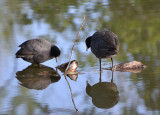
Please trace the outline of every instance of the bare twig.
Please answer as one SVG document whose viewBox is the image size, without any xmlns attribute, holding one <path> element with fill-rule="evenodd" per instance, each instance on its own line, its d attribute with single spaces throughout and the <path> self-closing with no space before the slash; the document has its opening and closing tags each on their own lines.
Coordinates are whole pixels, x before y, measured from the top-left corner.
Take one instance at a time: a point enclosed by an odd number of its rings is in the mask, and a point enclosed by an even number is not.
<svg viewBox="0 0 160 115">
<path fill-rule="evenodd" d="M 76 110 L 77 115 L 79 115 L 78 110 L 76 107 L 73 97 L 73 95 L 71 87 L 67 79 L 66 74 L 67 76 L 67 71 L 70 65 L 73 53 L 73 51 L 77 41 L 78 41 L 79 35 L 82 28 L 84 24 L 85 18 L 85 17 L 84 15 L 83 21 L 80 28 L 75 40 L 71 51 L 71 55 L 70 60 L 68 64 L 66 69 L 65 70 L 64 75 L 70 90 L 71 94 L 72 100 L 74 107 Z"/>
<path fill-rule="evenodd" d="M 84 15 L 83 21 L 80 28 L 76 38 L 73 46 L 71 51 L 71 55 L 69 63 L 65 71 L 64 75 L 66 75 L 67 71 L 71 61 L 73 53 L 73 50 L 76 44 L 76 43 L 78 40 L 80 32 L 84 24 L 85 18 L 85 17 Z"/>
</svg>

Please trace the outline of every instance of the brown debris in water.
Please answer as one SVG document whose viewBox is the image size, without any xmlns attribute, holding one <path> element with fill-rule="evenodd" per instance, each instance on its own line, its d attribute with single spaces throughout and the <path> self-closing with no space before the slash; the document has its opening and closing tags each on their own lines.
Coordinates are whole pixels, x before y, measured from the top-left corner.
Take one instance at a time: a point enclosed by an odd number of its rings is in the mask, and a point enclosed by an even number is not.
<svg viewBox="0 0 160 115">
<path fill-rule="evenodd" d="M 71 73 L 75 72 L 78 66 L 78 62 L 76 60 L 72 60 L 67 71 L 67 73 Z M 65 72 L 65 70 L 67 67 L 69 63 L 70 62 L 65 62 L 67 63 L 64 63 L 56 67 L 58 69 L 62 72 Z"/>
<path fill-rule="evenodd" d="M 78 62 L 76 60 L 72 60 L 68 68 L 67 72 L 67 76 L 72 80 L 76 81 L 76 80 L 78 77 L 78 72 L 77 74 L 76 70 L 78 66 Z M 65 62 L 67 63 L 64 63 L 56 67 L 57 70 L 58 68 L 61 72 L 65 72 L 65 70 L 67 67 L 69 63 L 70 62 Z"/>
<path fill-rule="evenodd" d="M 115 65 L 114 68 L 116 71 L 128 72 L 139 73 L 144 69 L 147 67 L 147 66 L 138 61 L 132 61 L 130 62 L 126 62 Z M 109 70 L 111 70 L 111 67 L 108 67 L 110 68 L 106 68 Z"/>
</svg>

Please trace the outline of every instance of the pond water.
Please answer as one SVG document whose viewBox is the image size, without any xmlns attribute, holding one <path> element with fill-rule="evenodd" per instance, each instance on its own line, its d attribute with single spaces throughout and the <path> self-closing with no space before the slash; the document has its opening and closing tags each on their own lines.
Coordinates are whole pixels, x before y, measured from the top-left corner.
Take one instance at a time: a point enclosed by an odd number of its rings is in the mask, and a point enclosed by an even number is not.
<svg viewBox="0 0 160 115">
<path fill-rule="evenodd" d="M 160 114 L 160 31 L 160 0 L 143 0 L 139 1 L 135 0 L 128 0 L 124 1 L 112 0 L 103 1 L 91 0 L 82 1 L 74 0 L 62 0 L 58 1 L 52 0 L 1 0 L 0 3 L 0 115 L 65 115 L 73 115 L 77 114 L 73 104 L 69 87 L 62 72 L 58 70 L 58 75 L 55 71 L 55 67 L 61 64 L 69 61 L 71 54 L 71 50 L 75 39 L 83 20 L 84 15 L 86 18 L 84 26 L 80 34 L 79 39 L 74 49 L 72 60 L 78 60 L 78 66 L 77 71 L 79 72 L 78 77 L 75 81 L 67 77 L 71 87 L 73 95 L 73 98 L 79 114 L 84 115 L 108 115 L 133 115 L 137 114 L 146 115 L 156 115 Z M 105 68 L 110 67 L 111 63 L 110 59 L 102 59 L 102 66 L 101 81 L 100 83 L 99 63 L 98 59 L 92 54 L 90 50 L 86 51 L 85 39 L 96 31 L 108 29 L 117 34 L 120 42 L 120 47 L 119 54 L 114 59 L 114 65 L 122 62 L 126 62 L 135 60 L 140 61 L 149 67 L 138 73 L 113 71 L 113 80 L 112 77 L 112 71 L 105 70 Z M 61 51 L 61 55 L 57 63 L 54 59 L 44 62 L 44 68 L 37 69 L 30 67 L 31 64 L 20 59 L 15 59 L 15 53 L 19 50 L 18 46 L 25 41 L 34 38 L 45 38 L 59 47 Z M 53 72 L 56 76 L 55 78 L 43 76 L 45 71 Z M 117 93 L 110 94 L 111 86 Z M 43 77 L 34 77 L 37 76 L 36 72 L 40 72 Z"/>
</svg>

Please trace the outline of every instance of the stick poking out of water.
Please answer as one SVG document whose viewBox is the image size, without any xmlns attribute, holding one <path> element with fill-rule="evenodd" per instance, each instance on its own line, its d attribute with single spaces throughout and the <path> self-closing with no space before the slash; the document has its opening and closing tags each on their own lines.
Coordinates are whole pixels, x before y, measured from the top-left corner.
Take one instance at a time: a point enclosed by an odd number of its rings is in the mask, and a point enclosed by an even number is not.
<svg viewBox="0 0 160 115">
<path fill-rule="evenodd" d="M 76 110 L 77 115 L 79 114 L 78 111 L 77 107 L 76 106 L 74 101 L 71 87 L 67 79 L 66 74 L 67 76 L 67 71 L 70 65 L 73 53 L 73 51 L 77 41 L 78 41 L 79 36 L 80 32 L 82 29 L 84 24 L 85 18 L 85 17 L 84 15 L 83 21 L 80 28 L 75 40 L 71 51 L 71 54 L 69 63 L 66 69 L 65 70 L 64 75 L 70 90 L 71 94 L 72 100 L 74 107 Z"/>
</svg>

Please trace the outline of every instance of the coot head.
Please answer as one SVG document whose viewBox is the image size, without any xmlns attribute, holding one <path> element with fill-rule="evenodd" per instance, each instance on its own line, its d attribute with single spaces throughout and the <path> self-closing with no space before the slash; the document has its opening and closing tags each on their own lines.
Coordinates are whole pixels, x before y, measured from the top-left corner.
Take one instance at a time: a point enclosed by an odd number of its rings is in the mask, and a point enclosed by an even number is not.
<svg viewBox="0 0 160 115">
<path fill-rule="evenodd" d="M 88 37 L 85 41 L 87 47 L 86 51 L 90 48 L 91 40 L 92 37 L 90 37 L 92 36 Z"/>
<path fill-rule="evenodd" d="M 52 46 L 51 49 L 51 55 L 50 53 L 51 57 L 55 57 L 56 59 L 56 63 L 58 59 L 58 57 L 59 57 L 61 53 L 60 49 L 56 46 Z"/>
</svg>

